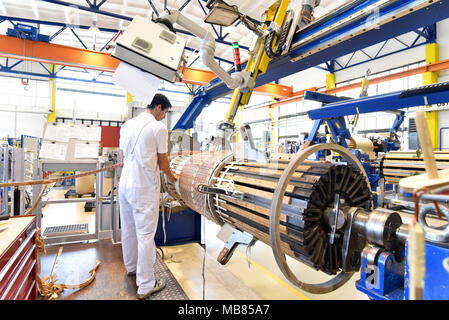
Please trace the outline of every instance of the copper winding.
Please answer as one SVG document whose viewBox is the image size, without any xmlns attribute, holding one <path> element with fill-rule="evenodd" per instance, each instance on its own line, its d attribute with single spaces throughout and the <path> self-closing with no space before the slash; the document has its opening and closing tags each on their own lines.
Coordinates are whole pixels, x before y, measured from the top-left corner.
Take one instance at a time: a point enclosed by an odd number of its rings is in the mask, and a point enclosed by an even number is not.
<svg viewBox="0 0 449 320">
<path fill-rule="evenodd" d="M 55 178 L 51 179 L 33 180 L 24 181 L 20 182 L 4 183 L 0 183 L 0 188 L 5 187 L 16 187 L 20 186 L 33 185 L 48 184 L 56 182 L 60 182 L 64 180 L 68 180 L 82 177 L 94 174 L 101 172 L 107 171 L 123 166 L 123 163 L 119 163 L 117 164 L 103 168 L 84 172 L 79 174 L 75 174 L 63 177 Z"/>
<path fill-rule="evenodd" d="M 47 188 L 47 185 L 45 185 L 42 189 L 39 195 L 34 204 L 25 214 L 26 215 L 32 214 L 40 201 L 44 193 Z"/>
<path fill-rule="evenodd" d="M 413 192 L 413 198 L 415 206 L 414 211 L 415 211 L 414 216 L 412 222 L 414 224 L 418 221 L 419 211 L 419 205 L 420 199 L 423 194 L 430 193 L 430 189 L 423 187 L 421 188 L 415 189 Z M 432 202 L 434 203 L 438 218 L 442 220 L 442 214 L 437 201 L 433 200 Z"/>
<path fill-rule="evenodd" d="M 188 159 L 182 163 L 182 168 L 179 173 L 179 193 L 185 204 L 197 212 L 202 214 L 207 218 L 215 222 L 219 222 L 207 209 L 207 195 L 200 193 L 197 189 L 199 184 L 209 184 L 212 176 L 217 167 L 229 153 L 221 152 L 215 153 L 204 153 L 194 154 L 188 157 Z"/>
<path fill-rule="evenodd" d="M 95 265 L 89 272 L 90 275 L 87 280 L 80 284 L 73 285 L 69 284 L 57 284 L 55 274 L 48 276 L 39 277 L 41 269 L 40 257 L 38 253 L 37 257 L 37 261 L 36 280 L 39 294 L 45 299 L 56 299 L 64 289 L 81 289 L 89 285 L 95 278 L 98 269 L 101 261 L 97 260 Z M 36 227 L 36 246 L 39 253 L 46 255 L 46 250 L 43 237 L 41 235 L 41 229 Z"/>
</svg>

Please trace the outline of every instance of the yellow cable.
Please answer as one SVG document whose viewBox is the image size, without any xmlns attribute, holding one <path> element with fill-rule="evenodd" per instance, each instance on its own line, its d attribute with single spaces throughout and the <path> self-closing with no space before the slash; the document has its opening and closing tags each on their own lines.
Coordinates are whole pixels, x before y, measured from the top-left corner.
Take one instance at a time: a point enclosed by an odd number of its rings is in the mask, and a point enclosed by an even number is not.
<svg viewBox="0 0 449 320">
<path fill-rule="evenodd" d="M 249 260 L 251 264 L 266 274 L 286 288 L 290 291 L 292 292 L 303 300 L 311 300 L 311 299 L 300 292 L 287 283 L 276 276 L 260 265 L 254 261 L 250 259 L 245 255 L 238 250 L 235 251 L 242 257 Z"/>
</svg>

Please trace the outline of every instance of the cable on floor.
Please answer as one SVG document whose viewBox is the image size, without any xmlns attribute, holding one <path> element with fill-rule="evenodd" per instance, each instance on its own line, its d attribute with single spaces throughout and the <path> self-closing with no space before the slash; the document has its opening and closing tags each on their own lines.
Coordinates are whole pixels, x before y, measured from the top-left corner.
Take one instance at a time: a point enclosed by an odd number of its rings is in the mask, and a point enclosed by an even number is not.
<svg viewBox="0 0 449 320">
<path fill-rule="evenodd" d="M 203 280 L 202 287 L 202 300 L 205 300 L 205 284 L 206 286 L 205 279 L 205 270 L 206 252 L 206 239 L 205 226 L 206 224 L 204 220 L 203 223 L 203 236 L 204 242 L 202 245 L 204 250 L 203 254 L 202 271 L 202 282 Z"/>
<path fill-rule="evenodd" d="M 251 262 L 250 255 L 251 257 L 251 249 L 252 245 L 248 245 L 246 248 L 246 258 L 248 266 L 248 268 L 251 268 L 252 263 Z"/>
<path fill-rule="evenodd" d="M 171 214 L 171 207 L 167 205 L 167 201 L 163 201 L 160 206 L 162 218 L 162 225 L 164 237 L 164 246 L 167 254 L 167 258 L 169 258 L 172 263 L 180 263 L 183 261 L 181 260 L 175 260 L 173 259 L 173 255 L 168 256 L 168 248 L 166 244 L 167 242 L 165 217 L 165 208 L 166 208 L 170 211 L 167 213 L 168 217 L 167 222 L 169 222 Z M 158 248 L 161 250 L 162 254 L 162 259 L 165 260 L 164 258 L 165 256 L 164 251 L 162 248 Z"/>
</svg>

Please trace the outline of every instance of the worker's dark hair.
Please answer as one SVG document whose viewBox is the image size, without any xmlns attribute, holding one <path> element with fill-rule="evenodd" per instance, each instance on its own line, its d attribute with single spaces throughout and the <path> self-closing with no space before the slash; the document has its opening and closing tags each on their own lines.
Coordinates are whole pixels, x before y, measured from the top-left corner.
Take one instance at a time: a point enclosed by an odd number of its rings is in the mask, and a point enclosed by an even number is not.
<svg viewBox="0 0 449 320">
<path fill-rule="evenodd" d="M 152 101 L 148 106 L 147 104 L 147 109 L 153 110 L 156 106 L 160 104 L 162 106 L 162 110 L 164 110 L 168 108 L 171 108 L 172 106 L 170 102 L 166 96 L 162 94 L 156 93 Z"/>
</svg>

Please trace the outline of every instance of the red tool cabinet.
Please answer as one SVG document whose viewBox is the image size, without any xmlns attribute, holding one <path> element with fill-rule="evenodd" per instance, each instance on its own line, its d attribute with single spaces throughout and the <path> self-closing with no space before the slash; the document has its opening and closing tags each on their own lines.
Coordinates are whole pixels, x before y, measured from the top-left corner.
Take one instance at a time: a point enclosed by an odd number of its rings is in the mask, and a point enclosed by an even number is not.
<svg viewBox="0 0 449 320">
<path fill-rule="evenodd" d="M 36 230 L 36 220 L 34 215 L 23 216 L 11 217 L 8 221 L 0 223 L 0 300 L 35 300 L 37 297 L 37 288 L 36 279 L 37 265 Z"/>
</svg>

